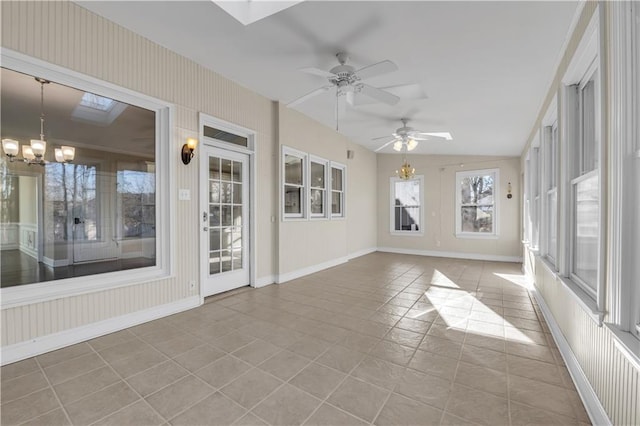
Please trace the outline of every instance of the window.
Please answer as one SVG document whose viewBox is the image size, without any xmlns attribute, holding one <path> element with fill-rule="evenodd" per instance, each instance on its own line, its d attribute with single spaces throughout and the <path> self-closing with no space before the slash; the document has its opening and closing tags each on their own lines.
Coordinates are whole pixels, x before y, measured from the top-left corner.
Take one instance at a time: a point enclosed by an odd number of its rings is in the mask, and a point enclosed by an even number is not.
<svg viewBox="0 0 640 426">
<path fill-rule="evenodd" d="M 331 217 L 336 218 L 344 217 L 345 215 L 344 209 L 345 203 L 345 174 L 346 166 L 331 162 Z"/>
<path fill-rule="evenodd" d="M 52 70 L 45 65 L 3 51 L 2 95 L 13 107 L 1 116 L 0 129 L 11 129 L 16 136 L 33 134 L 30 125 L 23 129 L 24 117 L 31 109 L 24 99 L 40 96 L 40 87 L 31 73 L 51 81 L 44 89 L 44 101 L 48 112 L 44 127 L 55 126 L 55 135 L 48 138 L 44 164 L 28 167 L 21 161 L 2 161 L 4 169 L 0 225 L 3 262 L 8 261 L 14 266 L 1 269 L 2 297 L 3 307 L 83 293 L 166 276 L 170 273 L 168 203 L 170 173 L 168 156 L 156 147 L 169 145 L 169 106 L 162 103 L 75 73 L 66 74 L 62 69 Z M 63 143 L 76 147 L 73 163 L 60 163 L 55 160 L 54 152 Z M 73 102 L 82 102 L 75 106 L 95 114 L 96 120 L 81 119 L 66 107 Z M 19 72 L 27 67 L 26 60 L 30 74 Z M 106 114 L 105 119 L 97 119 L 99 114 Z M 28 143 L 24 136 L 18 143 Z M 57 96 L 46 95 L 53 90 Z M 65 80 L 64 85 L 55 81 Z"/>
<path fill-rule="evenodd" d="M 498 235 L 498 207 L 496 194 L 499 194 L 499 170 L 496 169 L 456 172 L 456 234 L 460 237 L 489 237 Z"/>
<path fill-rule="evenodd" d="M 531 177 L 530 181 L 531 189 L 531 213 L 530 213 L 532 229 L 531 239 L 530 243 L 533 248 L 539 248 L 540 226 L 540 166 L 541 168 L 540 159 L 540 151 L 539 147 L 533 147 L 531 150 Z M 539 136 L 537 136 L 533 139 L 538 142 Z"/>
<path fill-rule="evenodd" d="M 283 179 L 284 183 L 283 194 L 283 204 L 284 218 L 305 218 L 305 206 L 304 202 L 306 195 L 306 184 L 305 180 L 307 155 L 289 148 L 283 147 Z"/>
<path fill-rule="evenodd" d="M 550 126 L 545 127 L 545 162 L 544 173 L 546 185 L 545 190 L 545 202 L 544 223 L 546 224 L 545 237 L 546 258 L 554 265 L 556 264 L 558 239 L 557 218 L 557 176 L 558 172 L 557 163 L 558 141 L 558 129 L 557 120 Z"/>
<path fill-rule="evenodd" d="M 390 228 L 392 233 L 403 235 L 423 235 L 423 176 L 416 176 L 414 179 L 405 180 L 395 177 L 391 178 L 390 182 L 391 208 L 391 221 Z"/>
<path fill-rule="evenodd" d="M 310 216 L 313 218 L 326 218 L 327 216 L 326 206 L 327 192 L 327 175 L 328 161 L 312 157 L 311 157 L 309 166 L 310 174 L 309 186 L 310 188 L 310 204 L 311 212 Z"/>
</svg>

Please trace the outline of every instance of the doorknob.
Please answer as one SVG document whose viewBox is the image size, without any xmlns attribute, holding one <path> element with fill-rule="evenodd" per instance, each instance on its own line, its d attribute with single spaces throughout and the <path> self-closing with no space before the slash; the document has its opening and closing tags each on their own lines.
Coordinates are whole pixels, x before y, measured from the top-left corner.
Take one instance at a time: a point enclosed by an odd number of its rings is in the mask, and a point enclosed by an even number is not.
<svg viewBox="0 0 640 426">
<path fill-rule="evenodd" d="M 84 223 L 84 221 L 81 221 L 80 218 L 76 217 L 74 219 L 74 224 L 77 224 L 75 225 L 82 223 Z"/>
<path fill-rule="evenodd" d="M 204 212 L 203 213 L 203 222 L 206 222 L 208 217 L 208 215 L 206 211 Z"/>
<path fill-rule="evenodd" d="M 203 231 L 206 231 L 204 232 L 208 231 L 208 227 L 206 226 L 204 226 L 203 229 Z"/>
</svg>

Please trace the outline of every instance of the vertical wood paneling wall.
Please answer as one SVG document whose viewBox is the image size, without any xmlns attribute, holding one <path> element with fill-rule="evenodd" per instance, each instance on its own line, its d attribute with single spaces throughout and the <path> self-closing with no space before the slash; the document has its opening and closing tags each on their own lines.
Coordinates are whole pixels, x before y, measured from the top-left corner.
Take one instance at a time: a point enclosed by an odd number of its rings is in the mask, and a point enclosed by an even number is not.
<svg viewBox="0 0 640 426">
<path fill-rule="evenodd" d="M 63 1 L 2 1 L 1 6 L 1 43 L 3 47 L 175 104 L 171 146 L 161 148 L 176 156 L 186 137 L 198 135 L 198 113 L 203 112 L 254 130 L 257 134 L 257 212 L 256 222 L 258 262 L 257 277 L 273 276 L 274 272 L 275 235 L 276 225 L 269 220 L 274 214 L 275 187 L 273 180 L 276 173 L 273 160 L 275 153 L 274 118 L 272 102 L 189 60 L 88 11 L 74 3 Z M 189 280 L 198 280 L 198 221 L 198 169 L 196 165 L 184 166 L 180 161 L 170 173 L 179 188 L 191 189 L 192 202 L 178 202 L 170 207 L 171 214 L 176 215 L 174 240 L 176 257 L 173 278 L 2 310 L 1 315 L 2 347 L 19 342 L 183 299 L 198 294 L 197 289 L 189 290 Z"/>
</svg>

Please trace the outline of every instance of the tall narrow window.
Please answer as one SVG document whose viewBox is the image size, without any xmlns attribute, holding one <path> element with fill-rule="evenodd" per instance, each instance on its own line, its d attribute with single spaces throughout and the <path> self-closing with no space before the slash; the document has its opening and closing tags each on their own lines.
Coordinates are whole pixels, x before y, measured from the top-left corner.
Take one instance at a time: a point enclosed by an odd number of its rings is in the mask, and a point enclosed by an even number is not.
<svg viewBox="0 0 640 426">
<path fill-rule="evenodd" d="M 345 200 L 345 166 L 331 162 L 331 216 L 336 218 L 345 216 L 344 212 Z"/>
<path fill-rule="evenodd" d="M 546 128 L 547 136 L 545 152 L 545 163 L 546 161 L 545 173 L 547 185 L 546 186 L 545 220 L 546 226 L 546 257 L 552 264 L 556 264 L 558 238 L 557 225 L 557 176 L 558 172 L 557 165 L 558 133 L 557 120 L 553 125 Z"/>
<path fill-rule="evenodd" d="M 532 247 L 539 248 L 540 228 L 540 170 L 541 166 L 540 157 L 540 151 L 539 147 L 534 147 L 531 151 L 532 158 L 531 159 L 531 191 L 532 195 L 531 212 L 532 234 L 532 238 L 531 243 Z"/>
<path fill-rule="evenodd" d="M 288 148 L 283 148 L 283 178 L 284 182 L 283 189 L 283 209 L 285 218 L 301 218 L 305 217 L 305 205 L 304 201 L 306 192 L 305 171 L 306 173 L 306 154 L 297 152 Z"/>
<path fill-rule="evenodd" d="M 391 178 L 391 232 L 401 234 L 423 234 L 422 224 L 423 218 L 423 176 L 416 176 L 414 179 L 404 180 L 397 178 Z"/>
<path fill-rule="evenodd" d="M 498 194 L 499 174 L 499 169 L 456 172 L 457 203 L 456 220 L 457 235 L 461 237 L 496 236 L 498 232 L 498 210 L 496 194 Z"/>
<path fill-rule="evenodd" d="M 310 159 L 310 179 L 309 183 L 310 191 L 310 196 L 311 218 L 322 218 L 327 217 L 326 207 L 327 179 L 326 173 L 327 169 L 327 161 L 314 158 Z"/>
</svg>

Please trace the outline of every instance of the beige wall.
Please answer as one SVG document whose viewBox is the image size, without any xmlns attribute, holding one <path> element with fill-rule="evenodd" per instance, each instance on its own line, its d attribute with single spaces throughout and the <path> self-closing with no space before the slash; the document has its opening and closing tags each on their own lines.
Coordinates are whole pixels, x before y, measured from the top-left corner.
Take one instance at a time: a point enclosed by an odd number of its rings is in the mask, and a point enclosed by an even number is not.
<svg viewBox="0 0 640 426">
<path fill-rule="evenodd" d="M 390 234 L 390 178 L 396 176 L 395 172 L 400 166 L 403 159 L 400 155 L 387 154 L 378 156 L 377 200 L 378 224 L 378 247 L 433 252 L 479 254 L 484 256 L 518 258 L 521 254 L 521 249 L 519 225 L 520 215 L 519 199 L 520 179 L 519 157 L 443 156 L 419 155 L 409 155 L 408 160 L 416 170 L 416 175 L 424 175 L 424 235 L 420 237 L 412 236 L 398 236 Z M 499 237 L 495 239 L 479 239 L 457 238 L 455 234 L 456 172 L 497 168 L 500 172 L 499 219 Z M 511 182 L 513 198 L 507 199 L 507 182 Z"/>
<path fill-rule="evenodd" d="M 19 222 L 22 224 L 30 224 L 37 225 L 37 208 L 36 204 L 37 198 L 37 178 L 34 176 L 19 176 Z"/>
</svg>

